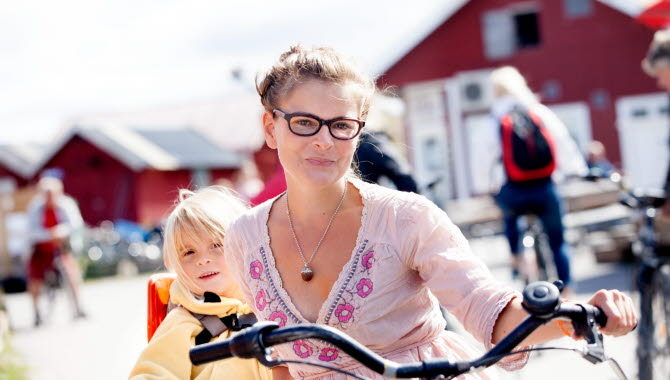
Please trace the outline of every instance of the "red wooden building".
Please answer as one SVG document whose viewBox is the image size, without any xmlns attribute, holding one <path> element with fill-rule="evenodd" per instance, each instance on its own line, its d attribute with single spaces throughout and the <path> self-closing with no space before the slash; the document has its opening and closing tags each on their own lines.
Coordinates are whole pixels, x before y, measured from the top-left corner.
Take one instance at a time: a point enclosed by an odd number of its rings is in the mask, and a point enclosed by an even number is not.
<svg viewBox="0 0 670 380">
<path fill-rule="evenodd" d="M 525 75 L 532 89 L 565 121 L 582 149 L 590 140 L 599 140 L 605 144 L 610 160 L 621 166 L 639 182 L 650 182 L 663 176 L 667 160 L 667 95 L 658 92 L 654 80 L 643 73 L 639 66 L 655 31 L 634 19 L 650 1 L 640 0 L 462 0 L 445 10 L 437 27 L 430 30 L 403 55 L 386 69 L 381 78 L 382 84 L 396 86 L 407 104 L 408 143 L 415 148 L 410 154 L 420 182 L 428 182 L 436 176 L 447 178 L 441 190 L 441 199 L 462 198 L 486 192 L 487 173 L 486 152 L 479 151 L 476 143 L 479 127 L 488 114 L 491 97 L 488 75 L 492 69 L 506 65 L 515 66 Z"/>
<path fill-rule="evenodd" d="M 189 128 L 162 130 L 143 130 L 126 128 L 119 126 L 89 128 L 74 128 L 47 152 L 39 165 L 40 171 L 57 170 L 62 174 L 65 192 L 74 197 L 79 203 L 84 220 L 89 224 L 95 225 L 104 220 L 124 219 L 148 225 L 156 224 L 166 216 L 174 202 L 180 188 L 192 188 L 211 184 L 222 178 L 230 178 L 243 162 L 240 155 L 217 146 L 199 133 Z"/>
</svg>

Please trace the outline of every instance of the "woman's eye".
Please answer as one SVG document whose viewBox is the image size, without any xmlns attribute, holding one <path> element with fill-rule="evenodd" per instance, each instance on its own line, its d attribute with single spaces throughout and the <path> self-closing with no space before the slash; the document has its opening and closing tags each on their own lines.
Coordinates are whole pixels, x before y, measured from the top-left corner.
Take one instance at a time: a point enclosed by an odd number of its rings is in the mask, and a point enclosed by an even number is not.
<svg viewBox="0 0 670 380">
<path fill-rule="evenodd" d="M 352 124 L 351 123 L 343 122 L 338 122 L 333 124 L 333 127 L 340 130 L 350 130 L 354 128 Z"/>
<path fill-rule="evenodd" d="M 318 122 L 315 120 L 307 118 L 302 118 L 304 119 L 295 119 L 291 122 L 295 125 L 306 128 L 314 128 L 318 126 Z"/>
</svg>

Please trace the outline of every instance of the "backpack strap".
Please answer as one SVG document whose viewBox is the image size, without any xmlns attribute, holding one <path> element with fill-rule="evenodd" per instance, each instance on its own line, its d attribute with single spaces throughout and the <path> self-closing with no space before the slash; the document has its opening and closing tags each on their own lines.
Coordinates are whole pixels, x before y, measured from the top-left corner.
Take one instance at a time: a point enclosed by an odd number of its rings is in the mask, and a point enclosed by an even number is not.
<svg viewBox="0 0 670 380">
<path fill-rule="evenodd" d="M 238 331 L 248 327 L 257 322 L 257 319 L 253 313 L 243 314 L 233 314 L 220 318 L 214 315 L 206 315 L 190 312 L 194 317 L 200 321 L 204 328 L 196 337 L 195 340 L 196 346 L 208 342 L 214 337 L 218 336 L 229 329 L 233 331 Z M 205 302 L 220 302 L 220 298 L 212 293 L 206 291 L 205 296 Z"/>
<path fill-rule="evenodd" d="M 196 337 L 195 340 L 196 345 L 198 345 L 209 342 L 214 337 L 218 336 L 227 330 L 238 331 L 253 325 L 257 320 L 253 313 L 238 315 L 240 314 L 233 314 L 220 318 L 214 315 L 205 315 L 192 313 L 194 317 L 200 321 L 204 328 Z"/>
</svg>

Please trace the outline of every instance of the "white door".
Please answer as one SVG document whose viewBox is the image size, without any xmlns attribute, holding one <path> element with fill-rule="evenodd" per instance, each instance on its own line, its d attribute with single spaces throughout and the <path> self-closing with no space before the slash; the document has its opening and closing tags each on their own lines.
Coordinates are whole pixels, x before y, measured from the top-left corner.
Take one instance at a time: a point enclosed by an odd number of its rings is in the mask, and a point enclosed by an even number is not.
<svg viewBox="0 0 670 380">
<path fill-rule="evenodd" d="M 669 99 L 668 94 L 664 93 L 623 97 L 617 101 L 617 126 L 619 134 L 623 165 L 623 171 L 633 187 L 660 188 L 664 185 L 668 166 L 669 155 L 669 139 L 670 117 L 668 113 Z"/>
<path fill-rule="evenodd" d="M 444 81 L 436 81 L 409 85 L 403 89 L 403 98 L 407 106 L 407 117 L 409 125 L 409 135 L 410 155 L 414 170 L 414 175 L 419 185 L 420 189 L 430 183 L 438 181 L 433 194 L 429 194 L 438 205 L 444 205 L 451 196 L 448 174 L 449 170 L 449 156 L 446 129 L 446 114 L 444 100 Z"/>
</svg>

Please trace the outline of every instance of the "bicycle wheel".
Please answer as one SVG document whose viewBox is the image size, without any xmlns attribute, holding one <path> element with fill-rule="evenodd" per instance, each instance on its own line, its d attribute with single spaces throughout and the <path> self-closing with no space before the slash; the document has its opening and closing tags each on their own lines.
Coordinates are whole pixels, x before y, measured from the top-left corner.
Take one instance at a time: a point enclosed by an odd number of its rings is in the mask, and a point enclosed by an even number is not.
<svg viewBox="0 0 670 380">
<path fill-rule="evenodd" d="M 552 281 L 558 278 L 557 277 L 555 267 L 553 260 L 553 254 L 548 241 L 548 237 L 544 233 L 540 233 L 535 236 L 535 251 L 538 274 L 538 280 L 543 281 Z"/>
<path fill-rule="evenodd" d="M 670 269 L 667 265 L 658 269 L 649 266 L 641 265 L 638 281 L 638 288 L 640 292 L 640 317 L 638 329 L 638 347 L 637 351 L 639 370 L 639 379 L 644 380 L 652 380 L 667 379 L 670 372 L 670 275 Z"/>
</svg>

